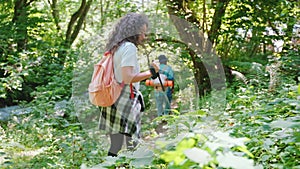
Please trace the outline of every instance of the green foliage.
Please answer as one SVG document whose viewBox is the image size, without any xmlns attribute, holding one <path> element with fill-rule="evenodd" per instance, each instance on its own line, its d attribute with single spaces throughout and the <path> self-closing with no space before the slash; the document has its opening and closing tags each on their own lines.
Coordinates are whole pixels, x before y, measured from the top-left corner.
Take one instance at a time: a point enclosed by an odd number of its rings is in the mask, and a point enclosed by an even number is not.
<svg viewBox="0 0 300 169">
<path fill-rule="evenodd" d="M 252 166 L 254 165 L 253 161 L 249 160 L 246 156 L 253 156 L 247 149 L 243 144 L 246 139 L 242 138 L 234 138 L 229 136 L 229 133 L 215 132 L 215 133 L 206 137 L 203 135 L 199 134 L 194 137 L 188 139 L 184 139 L 177 144 L 175 150 L 167 151 L 163 153 L 160 157 L 169 164 L 170 168 L 208 168 L 212 167 L 213 168 L 217 166 L 227 168 L 231 167 L 234 168 L 240 168 L 239 164 L 241 163 L 245 166 Z"/>
<path fill-rule="evenodd" d="M 100 151 L 101 147 L 84 132 L 80 128 L 80 123 L 76 123 L 61 117 L 59 112 L 50 107 L 46 109 L 45 105 L 42 107 L 33 107 L 33 113 L 37 111 L 41 114 L 35 117 L 34 114 L 20 117 L 14 117 L 12 121 L 8 122 L 7 125 L 1 127 L 1 140 L 0 149 L 2 153 L 0 157 L 1 168 L 78 168 L 83 163 L 87 161 L 96 163 L 100 161 L 98 157 L 105 155 Z M 60 111 L 67 111 L 66 110 L 58 110 Z M 99 146 L 99 149 L 94 149 Z"/>
<path fill-rule="evenodd" d="M 8 76 L 0 78 L 0 81 L 2 85 L 0 88 L 0 98 L 5 98 L 7 97 L 7 93 L 6 91 L 18 90 L 22 90 L 23 77 L 27 76 L 28 74 L 26 71 L 22 70 L 22 65 L 21 65 L 17 63 L 12 66 L 10 65 L 6 65 L 5 63 L 1 63 L 1 66 L 5 72 L 4 76 Z"/>
<path fill-rule="evenodd" d="M 31 108 L 31 113 L 17 117 L 2 125 L 1 131 L 0 160 L 2 165 L 6 168 L 20 168 L 24 167 L 35 168 L 88 168 L 92 166 L 100 168 L 114 168 L 118 167 L 133 168 L 241 168 L 255 166 L 264 166 L 268 168 L 290 168 L 297 167 L 299 156 L 299 98 L 299 85 L 295 85 L 294 81 L 289 81 L 273 94 L 268 93 L 266 89 L 259 87 L 251 86 L 237 87 L 235 93 L 228 96 L 228 104 L 225 112 L 219 112 L 218 122 L 213 119 L 208 107 L 203 104 L 201 110 L 180 115 L 180 113 L 158 118 L 149 123 L 143 123 L 148 131 L 144 137 L 148 139 L 134 151 L 122 151 L 118 158 L 106 157 L 107 147 L 90 138 L 77 121 L 73 105 L 67 102 L 66 106 L 56 110 L 55 103 L 47 93 L 42 99 L 35 101 Z M 159 136 L 152 129 L 165 120 L 165 130 Z M 60 82 L 57 78 L 55 81 Z"/>
<path fill-rule="evenodd" d="M 52 24 L 42 10 L 39 10 L 33 6 L 28 7 L 27 12 L 28 16 L 18 16 L 23 18 L 19 18 L 27 21 L 19 23 L 14 23 L 11 21 L 14 14 L 12 10 L 14 6 L 9 3 L 0 5 L 0 11 L 5 9 L 9 12 L 0 15 L 2 17 L 0 27 L 1 40 L 0 51 L 1 60 L 0 79 L 0 97 L 1 103 L 0 107 L 17 104 L 21 101 L 32 101 L 31 93 L 40 85 L 42 86 L 48 84 L 52 79 L 54 74 L 62 73 L 61 71 L 64 65 L 59 59 L 58 54 L 61 49 L 57 46 L 59 43 L 59 37 L 57 42 L 54 33 L 51 28 Z M 20 41 L 24 41 L 24 37 L 26 42 L 26 50 L 24 49 L 20 50 L 18 45 Z M 26 32 L 20 33 L 21 29 L 26 29 Z M 66 91 L 63 96 L 67 96 Z"/>
<path fill-rule="evenodd" d="M 280 94 L 276 96 L 271 96 L 267 92 L 261 91 L 256 92 L 252 90 L 246 89 L 246 92 L 240 93 L 234 99 L 233 97 L 229 111 L 233 119 L 228 127 L 232 129 L 232 134 L 236 136 L 245 136 L 252 139 L 247 144 L 250 152 L 252 152 L 257 162 L 268 168 L 291 168 L 300 162 L 293 157 L 299 156 L 297 141 L 299 138 L 299 119 L 299 101 L 296 96 L 297 96 L 296 87 L 287 85 L 285 85 L 284 89 L 279 91 Z"/>
<path fill-rule="evenodd" d="M 70 98 L 72 91 L 72 85 L 73 71 L 72 73 L 73 68 L 72 65 L 68 65 L 68 66 L 64 68 L 60 68 L 60 64 L 51 64 L 46 67 L 48 70 L 49 68 L 48 72 L 45 70 L 40 71 L 39 73 L 43 73 L 48 74 L 51 69 L 51 74 L 47 76 L 43 76 L 48 79 L 44 79 L 49 83 L 39 85 L 34 92 L 31 93 L 31 96 L 36 99 L 33 101 L 44 101 L 42 102 L 49 101 L 57 101 Z M 35 79 L 39 81 L 41 79 Z"/>
<path fill-rule="evenodd" d="M 222 31 L 219 38 L 219 42 L 216 47 L 218 52 L 223 58 L 240 61 L 247 59 L 253 59 L 257 58 L 256 62 L 260 61 L 267 61 L 267 56 L 271 54 L 273 49 L 268 48 L 271 46 L 274 47 L 273 41 L 282 40 L 286 42 L 284 46 L 290 42 L 292 38 L 292 28 L 296 22 L 294 17 L 299 15 L 296 3 L 288 1 L 278 1 L 274 2 L 264 1 L 257 2 L 240 0 L 234 0 L 229 3 L 223 23 L 220 31 Z"/>
<path fill-rule="evenodd" d="M 280 60 L 282 63 L 282 70 L 281 68 L 282 77 L 283 77 L 288 81 L 293 80 L 299 83 L 300 79 L 300 56 L 298 51 L 296 50 L 286 50 L 282 56 L 281 56 Z M 287 79 L 290 78 L 292 79 Z"/>
<path fill-rule="evenodd" d="M 12 21 L 14 12 L 14 1 L 0 0 L 0 94 L 1 106 L 17 104 L 22 100 L 33 101 L 23 106 L 29 106 L 30 112 L 22 115 L 14 116 L 7 122 L 0 122 L 0 168 L 86 168 L 94 166 L 96 168 L 207 168 L 250 168 L 255 166 L 269 168 L 299 168 L 299 132 L 299 97 L 300 93 L 299 76 L 299 52 L 286 42 L 282 53 L 274 54 L 266 48 L 274 40 L 282 39 L 289 43 L 291 36 L 291 29 L 296 22 L 295 17 L 299 15 L 296 2 L 288 1 L 253 1 L 235 0 L 231 1 L 222 22 L 219 39 L 216 48 L 218 53 L 230 68 L 244 73 L 249 80 L 249 84 L 242 84 L 235 81 L 227 90 L 227 107 L 225 111 L 212 112 L 208 102 L 212 102 L 209 94 L 200 99 L 202 109 L 187 113 L 176 109 L 172 115 L 149 120 L 147 116 L 142 118 L 148 120 L 143 124 L 144 142 L 134 151 L 123 150 L 118 157 L 106 157 L 107 145 L 90 137 L 89 133 L 83 129 L 83 124 L 79 123 L 74 104 L 68 101 L 72 93 L 74 82 L 81 83 L 80 90 L 74 92 L 79 95 L 85 92 L 90 74 L 84 68 L 91 65 L 90 55 L 100 43 L 81 49 L 88 42 L 94 42 L 90 35 L 103 34 L 102 26 L 130 11 L 139 11 L 144 10 L 153 16 L 152 7 L 140 6 L 128 1 L 101 1 L 101 5 L 94 3 L 93 9 L 85 22 L 85 26 L 74 46 L 74 50 L 64 49 L 64 32 L 67 28 L 68 19 L 80 4 L 73 1 L 59 1 L 58 10 L 60 11 L 59 30 L 55 25 L 46 1 L 34 1 L 28 9 L 28 19 L 16 26 Z M 179 56 L 184 61 L 184 65 L 177 60 L 173 61 L 174 65 L 190 68 L 186 71 L 193 71 L 193 65 L 188 51 L 168 37 L 159 36 L 167 42 L 159 43 L 155 47 L 160 52 L 168 51 L 170 56 Z M 275 91 L 271 93 L 267 90 L 269 82 L 269 76 L 265 69 L 268 64 L 272 64 L 271 59 L 282 63 L 279 71 L 280 85 L 276 86 Z M 282 30 L 287 36 L 267 36 L 263 33 L 267 27 L 275 26 L 281 26 L 287 24 Z M 201 0 L 187 6 L 197 13 L 197 18 L 203 18 L 205 14 L 198 11 L 204 10 Z M 152 4 L 156 9 L 155 14 L 165 14 L 165 4 Z M 207 15 L 207 22 L 211 22 L 212 12 L 215 6 L 214 2 L 205 6 L 210 11 Z M 17 41 L 27 38 L 26 49 L 20 51 L 17 47 Z M 191 97 L 190 91 L 182 90 L 179 85 L 175 92 L 182 92 L 176 96 L 186 96 Z M 143 90 L 145 96 L 150 96 L 145 100 L 148 107 L 152 105 L 150 97 L 151 89 Z M 87 57 L 81 65 L 76 60 L 84 55 L 73 51 L 82 50 Z M 184 77 L 181 85 L 186 87 L 194 79 Z M 65 100 L 63 108 L 57 109 L 57 102 Z M 17 34 L 18 30 L 26 27 L 27 33 Z M 174 33 L 172 32 L 161 32 L 155 29 L 157 35 Z M 77 79 L 73 79 L 73 72 L 76 78 L 77 72 L 84 73 Z M 247 40 L 247 30 L 252 32 L 252 38 Z M 84 107 L 86 117 L 90 115 L 88 107 Z M 178 97 L 180 105 L 185 101 L 182 97 Z M 238 28 L 245 30 L 242 34 L 237 33 Z M 104 43 L 104 36 L 97 40 Z M 156 131 L 163 124 L 162 131 Z M 177 73 L 184 72 L 180 68 Z M 105 10 L 99 12 L 100 8 Z"/>
</svg>

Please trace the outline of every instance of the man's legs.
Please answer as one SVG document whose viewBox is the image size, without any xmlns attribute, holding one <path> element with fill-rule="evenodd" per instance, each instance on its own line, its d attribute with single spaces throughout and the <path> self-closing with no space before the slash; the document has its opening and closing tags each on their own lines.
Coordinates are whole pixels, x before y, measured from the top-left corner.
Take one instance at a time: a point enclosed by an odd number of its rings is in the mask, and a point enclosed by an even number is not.
<svg viewBox="0 0 300 169">
<path fill-rule="evenodd" d="M 156 103 L 157 110 L 157 114 L 158 116 L 162 116 L 163 115 L 163 111 L 164 97 L 165 97 L 163 92 L 157 91 L 155 91 Z"/>
<path fill-rule="evenodd" d="M 166 115 L 170 114 L 171 109 L 171 105 L 172 95 L 171 90 L 168 88 L 166 92 L 166 96 L 164 96 L 165 103 L 165 107 L 164 114 Z"/>
</svg>

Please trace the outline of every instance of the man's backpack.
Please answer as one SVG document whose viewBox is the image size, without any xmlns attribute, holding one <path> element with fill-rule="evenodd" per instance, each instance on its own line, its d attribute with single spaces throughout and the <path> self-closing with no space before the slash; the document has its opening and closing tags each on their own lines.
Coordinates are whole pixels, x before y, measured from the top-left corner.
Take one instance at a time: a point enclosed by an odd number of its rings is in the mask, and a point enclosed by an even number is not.
<svg viewBox="0 0 300 169">
<path fill-rule="evenodd" d="M 124 86 L 124 85 L 123 81 L 121 84 L 117 82 L 114 75 L 113 60 L 113 55 L 109 52 L 105 52 L 104 56 L 103 57 L 98 63 L 94 65 L 94 70 L 91 81 L 88 88 L 90 102 L 94 105 L 104 107 L 112 106 L 119 97 Z"/>
</svg>

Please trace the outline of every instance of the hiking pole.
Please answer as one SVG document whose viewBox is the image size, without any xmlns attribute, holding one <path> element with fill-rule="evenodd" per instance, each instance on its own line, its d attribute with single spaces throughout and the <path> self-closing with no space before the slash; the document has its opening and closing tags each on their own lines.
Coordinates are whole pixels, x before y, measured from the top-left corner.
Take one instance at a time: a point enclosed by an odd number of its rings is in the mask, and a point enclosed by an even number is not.
<svg viewBox="0 0 300 169">
<path fill-rule="evenodd" d="M 153 76 L 155 73 L 158 78 L 163 91 L 165 91 L 165 89 L 161 79 L 160 76 L 159 72 L 156 73 L 154 67 L 150 65 L 150 62 L 149 55 L 151 52 L 150 50 L 150 52 L 146 54 L 149 68 L 151 72 L 151 73 Z"/>
<path fill-rule="evenodd" d="M 166 101 L 166 104 L 168 104 L 170 108 L 168 111 L 171 111 L 171 103 L 170 103 L 168 98 L 165 92 L 165 89 L 161 79 L 160 76 L 159 72 L 156 73 L 154 67 L 150 65 L 150 61 L 149 56 L 151 52 L 150 50 L 148 53 L 146 49 L 145 52 L 146 50 L 146 55 L 148 63 L 148 65 L 152 75 L 156 74 L 158 76 L 160 84 L 162 88 L 162 91 L 165 93 L 163 94 Z"/>
<path fill-rule="evenodd" d="M 165 91 L 164 85 L 163 85 L 160 77 L 159 72 L 157 72 L 158 78 L 161 85 L 163 91 Z"/>
</svg>

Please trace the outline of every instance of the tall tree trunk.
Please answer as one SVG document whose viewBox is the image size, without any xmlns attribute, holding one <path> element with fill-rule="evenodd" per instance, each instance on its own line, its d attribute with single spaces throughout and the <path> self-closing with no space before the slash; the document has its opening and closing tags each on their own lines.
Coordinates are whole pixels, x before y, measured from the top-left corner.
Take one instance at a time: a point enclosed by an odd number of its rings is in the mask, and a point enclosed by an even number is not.
<svg viewBox="0 0 300 169">
<path fill-rule="evenodd" d="M 200 36 L 199 35 L 200 32 L 194 32 L 192 31 L 193 29 L 190 24 L 179 19 L 182 16 L 178 16 L 179 11 L 184 14 L 183 15 L 187 16 L 189 14 L 184 12 L 185 7 L 184 6 L 184 2 L 181 0 L 177 0 L 179 1 L 168 1 L 168 11 L 170 15 L 170 18 L 175 26 L 177 30 L 182 41 L 188 44 L 190 43 L 195 45 L 197 43 L 203 52 L 203 49 L 205 42 L 204 38 Z M 194 76 L 199 89 L 199 95 L 202 96 L 206 93 L 204 92 L 210 89 L 210 84 L 208 74 L 202 61 L 200 57 L 199 56 L 199 52 L 202 52 L 200 51 L 196 52 L 192 50 L 188 50 L 194 67 Z M 192 15 L 189 15 L 189 17 L 185 17 L 189 23 L 194 23 L 199 25 L 199 21 Z"/>
<path fill-rule="evenodd" d="M 205 29 L 206 23 L 206 0 L 203 0 L 203 15 L 202 28 L 202 32 L 205 32 L 207 30 Z"/>
<path fill-rule="evenodd" d="M 212 44 L 216 43 L 219 33 L 219 31 L 221 27 L 222 22 L 222 18 L 224 17 L 226 9 L 230 0 L 218 0 L 215 9 L 214 16 L 213 16 L 211 28 L 209 32 L 208 33 L 208 38 L 211 42 Z"/>
<path fill-rule="evenodd" d="M 12 21 L 15 25 L 17 38 L 16 37 L 17 49 L 18 51 L 22 51 L 22 50 L 26 49 L 26 45 L 28 36 L 27 28 L 28 16 L 28 12 L 27 12 L 29 5 L 35 0 L 15 0 L 14 5 L 14 15 Z"/>
<path fill-rule="evenodd" d="M 60 18 L 59 15 L 59 11 L 57 5 L 57 0 L 52 0 L 52 3 L 51 0 L 48 0 L 49 5 L 50 3 L 51 11 L 56 27 L 57 31 L 60 31 L 61 27 L 59 25 Z"/>
<path fill-rule="evenodd" d="M 225 77 L 223 67 L 219 57 L 215 53 L 213 47 L 218 37 L 218 33 L 221 27 L 222 19 L 225 14 L 226 8 L 230 0 L 218 0 L 216 3 L 215 12 L 212 21 L 211 29 L 207 32 L 208 36 L 208 40 L 200 31 L 201 30 L 207 31 L 204 27 L 201 29 L 199 26 L 197 30 L 194 25 L 201 26 L 200 22 L 193 11 L 193 9 L 189 9 L 188 2 L 187 0 L 168 0 L 167 5 L 169 14 L 172 21 L 179 33 L 180 38 L 186 43 L 192 46 L 188 46 L 194 50 L 194 51 L 190 53 L 194 68 L 194 73 L 196 81 L 199 87 L 199 96 L 203 95 L 207 90 L 214 89 L 221 89 L 225 87 Z M 184 17 L 189 23 L 193 24 L 188 24 L 178 18 L 182 18 Z M 205 12 L 203 16 L 206 17 Z M 202 9 L 205 10 L 205 7 Z"/>
<path fill-rule="evenodd" d="M 60 59 L 59 63 L 63 65 L 65 62 L 65 61 L 67 54 L 67 50 L 71 48 L 71 46 L 77 37 L 83 25 L 85 19 L 87 15 L 93 1 L 94 0 L 82 0 L 81 5 L 77 11 L 72 15 L 70 20 L 68 24 L 67 30 L 65 36 L 65 41 L 63 42 L 64 50 L 63 50 L 59 52 Z"/>
<path fill-rule="evenodd" d="M 83 0 L 82 1 L 81 5 L 79 8 L 71 17 L 66 34 L 65 42 L 65 46 L 66 48 L 70 48 L 70 47 L 74 41 L 77 37 L 80 30 L 82 26 L 88 12 L 93 1 L 94 0 L 87 0 L 89 1 Z"/>
</svg>

